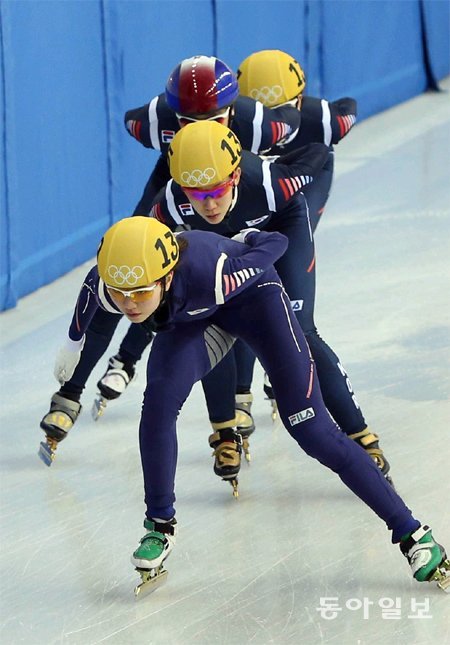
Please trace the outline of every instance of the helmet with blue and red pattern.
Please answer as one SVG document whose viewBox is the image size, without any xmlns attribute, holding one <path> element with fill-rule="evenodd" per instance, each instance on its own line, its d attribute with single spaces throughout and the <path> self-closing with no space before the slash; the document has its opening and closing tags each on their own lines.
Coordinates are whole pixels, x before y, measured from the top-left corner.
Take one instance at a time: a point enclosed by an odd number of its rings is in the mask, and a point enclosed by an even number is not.
<svg viewBox="0 0 450 645">
<path fill-rule="evenodd" d="M 184 60 L 173 70 L 166 84 L 166 99 L 169 106 L 176 114 L 187 115 L 197 115 L 212 114 L 233 104 L 239 94 L 239 88 L 236 75 L 224 62 L 217 58 L 210 56 L 199 55 Z"/>
</svg>

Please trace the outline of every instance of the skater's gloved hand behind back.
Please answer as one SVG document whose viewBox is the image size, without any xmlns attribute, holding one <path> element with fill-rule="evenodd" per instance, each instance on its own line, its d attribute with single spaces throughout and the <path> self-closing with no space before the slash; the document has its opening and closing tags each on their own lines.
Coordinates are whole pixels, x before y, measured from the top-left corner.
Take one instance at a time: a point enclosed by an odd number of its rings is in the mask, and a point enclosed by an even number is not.
<svg viewBox="0 0 450 645">
<path fill-rule="evenodd" d="M 248 234 L 252 232 L 260 232 L 260 230 L 256 228 L 245 228 L 247 229 L 242 229 L 239 233 L 235 234 L 231 239 L 243 243 L 245 243 L 245 239 Z"/>
<path fill-rule="evenodd" d="M 54 368 L 54 375 L 57 381 L 62 385 L 67 381 L 70 380 L 80 359 L 82 350 L 85 342 L 85 335 L 78 341 L 75 341 L 67 337 L 64 345 L 59 350 L 56 357 Z"/>
</svg>

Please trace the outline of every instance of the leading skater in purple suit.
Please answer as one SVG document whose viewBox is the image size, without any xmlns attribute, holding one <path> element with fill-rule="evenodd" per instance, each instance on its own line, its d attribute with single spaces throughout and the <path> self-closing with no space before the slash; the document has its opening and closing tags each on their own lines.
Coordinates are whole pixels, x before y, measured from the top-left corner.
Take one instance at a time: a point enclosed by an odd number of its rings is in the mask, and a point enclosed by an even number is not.
<svg viewBox="0 0 450 645">
<path fill-rule="evenodd" d="M 147 367 L 147 381 L 140 423 L 140 446 L 144 480 L 146 512 L 144 523 L 145 533 L 132 557 L 132 562 L 140 573 L 143 581 L 136 590 L 154 589 L 167 575 L 163 564 L 175 545 L 176 533 L 174 484 L 177 460 L 177 417 L 194 384 L 212 369 L 229 350 L 236 337 L 244 340 L 256 355 L 269 376 L 277 398 L 280 416 L 290 435 L 307 454 L 335 472 L 345 485 L 380 517 L 392 532 L 392 543 L 399 543 L 417 581 L 437 580 L 442 588 L 450 586 L 450 565 L 443 547 L 434 541 L 430 528 L 416 519 L 367 453 L 339 429 L 325 407 L 309 349 L 279 277 L 273 266 L 286 250 L 288 239 L 279 232 L 246 230 L 229 239 L 208 231 L 187 231 L 176 234 L 154 218 L 137 216 L 120 220 L 105 233 L 99 248 L 97 262 L 83 284 L 69 332 L 74 352 L 58 356 L 55 373 L 59 379 L 69 378 L 76 365 L 85 330 L 98 307 L 125 314 L 130 321 L 143 324 L 156 332 Z"/>
</svg>

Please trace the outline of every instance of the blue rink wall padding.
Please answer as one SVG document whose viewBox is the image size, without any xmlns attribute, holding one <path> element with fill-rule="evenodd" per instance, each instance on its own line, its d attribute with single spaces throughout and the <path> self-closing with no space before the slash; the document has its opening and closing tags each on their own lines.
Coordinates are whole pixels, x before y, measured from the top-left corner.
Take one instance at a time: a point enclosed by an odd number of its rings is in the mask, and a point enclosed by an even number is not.
<svg viewBox="0 0 450 645">
<path fill-rule="evenodd" d="M 327 3 L 327 11 L 323 18 L 323 93 L 332 96 L 342 95 L 355 97 L 358 102 L 358 117 L 364 118 L 390 107 L 424 91 L 428 86 L 423 61 L 420 11 L 418 2 L 393 2 L 389 1 L 371 2 L 352 1 L 341 3 Z M 337 24 L 341 28 L 341 39 L 333 38 Z"/>
<path fill-rule="evenodd" d="M 353 95 L 358 101 L 360 120 L 404 101 L 433 87 L 450 72 L 449 40 L 450 18 L 447 0 L 333 0 L 191 0 L 127 0 L 57 0 L 20 2 L 5 0 L 0 3 L 0 115 L 1 125 L 0 200 L 0 311 L 15 306 L 19 298 L 51 282 L 94 255 L 103 231 L 116 220 L 131 213 L 159 154 L 137 144 L 123 129 L 124 111 L 143 104 L 162 91 L 169 74 L 181 59 L 199 53 L 217 55 L 236 70 L 242 59 L 258 49 L 281 48 L 295 56 L 306 70 L 307 94 L 331 99 Z M 77 294 L 68 294 L 68 302 L 74 301 Z"/>
<path fill-rule="evenodd" d="M 423 13 L 424 25 L 424 34 L 425 46 L 429 55 L 430 63 L 430 71 L 436 81 L 443 78 L 449 74 L 450 58 L 449 26 L 450 24 L 450 2 L 447 0 L 423 0 L 420 3 Z"/>
</svg>

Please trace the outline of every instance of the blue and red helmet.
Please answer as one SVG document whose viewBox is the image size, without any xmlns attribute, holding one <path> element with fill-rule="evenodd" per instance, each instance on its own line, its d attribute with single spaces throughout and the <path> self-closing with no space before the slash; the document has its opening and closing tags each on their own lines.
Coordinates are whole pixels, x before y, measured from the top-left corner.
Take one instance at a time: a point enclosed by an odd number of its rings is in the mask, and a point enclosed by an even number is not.
<svg viewBox="0 0 450 645">
<path fill-rule="evenodd" d="M 213 113 L 234 103 L 239 93 L 239 87 L 236 75 L 224 62 L 217 58 L 210 56 L 199 55 L 184 60 L 173 70 L 166 84 L 166 97 L 169 107 L 178 114 L 187 115 L 200 115 Z"/>
</svg>

